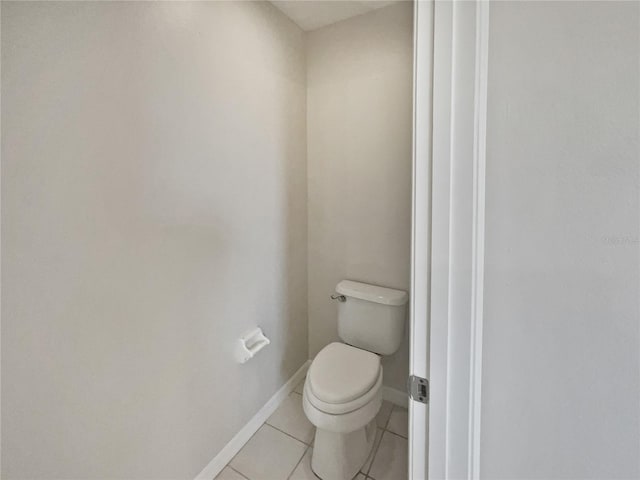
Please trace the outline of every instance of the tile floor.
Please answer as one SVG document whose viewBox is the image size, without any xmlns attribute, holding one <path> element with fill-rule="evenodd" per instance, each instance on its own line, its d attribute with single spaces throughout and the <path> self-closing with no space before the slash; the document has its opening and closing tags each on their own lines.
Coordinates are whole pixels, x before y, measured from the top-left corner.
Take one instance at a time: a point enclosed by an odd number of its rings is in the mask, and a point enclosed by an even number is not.
<svg viewBox="0 0 640 480">
<path fill-rule="evenodd" d="M 302 382 L 262 426 L 216 478 L 215 480 L 317 480 L 310 467 L 315 429 L 305 416 L 302 405 Z M 354 480 L 403 480 L 407 478 L 407 449 L 408 417 L 406 409 L 384 402 L 376 420 L 378 426 L 372 455 Z"/>
</svg>

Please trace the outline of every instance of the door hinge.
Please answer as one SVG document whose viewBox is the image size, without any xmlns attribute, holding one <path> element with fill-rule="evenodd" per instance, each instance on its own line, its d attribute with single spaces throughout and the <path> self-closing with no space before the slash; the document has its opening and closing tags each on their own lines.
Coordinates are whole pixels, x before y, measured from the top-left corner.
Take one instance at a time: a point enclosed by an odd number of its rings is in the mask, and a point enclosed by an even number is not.
<svg viewBox="0 0 640 480">
<path fill-rule="evenodd" d="M 408 381 L 408 393 L 410 398 L 418 402 L 427 404 L 429 399 L 429 382 L 427 379 L 411 375 L 410 374 Z"/>
</svg>

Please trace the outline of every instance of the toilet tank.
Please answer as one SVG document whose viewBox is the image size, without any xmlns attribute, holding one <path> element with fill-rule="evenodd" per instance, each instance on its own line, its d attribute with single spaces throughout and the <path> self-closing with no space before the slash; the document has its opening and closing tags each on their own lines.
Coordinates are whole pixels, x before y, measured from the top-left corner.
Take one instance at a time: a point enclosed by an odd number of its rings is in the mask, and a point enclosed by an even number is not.
<svg viewBox="0 0 640 480">
<path fill-rule="evenodd" d="M 407 314 L 408 293 L 404 291 L 347 280 L 342 280 L 336 287 L 336 292 L 344 297 L 344 301 L 338 302 L 338 330 L 339 336 L 345 343 L 382 355 L 389 355 L 395 353 L 398 349 L 403 337 Z"/>
</svg>

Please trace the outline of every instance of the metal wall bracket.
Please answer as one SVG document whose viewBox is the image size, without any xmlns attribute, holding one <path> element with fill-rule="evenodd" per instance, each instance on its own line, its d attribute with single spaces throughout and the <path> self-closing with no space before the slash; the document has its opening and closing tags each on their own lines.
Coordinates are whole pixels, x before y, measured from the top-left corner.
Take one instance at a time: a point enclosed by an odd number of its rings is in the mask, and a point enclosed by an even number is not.
<svg viewBox="0 0 640 480">
<path fill-rule="evenodd" d="M 418 402 L 428 404 L 429 398 L 429 382 L 427 379 L 411 375 L 408 380 L 408 386 L 407 386 L 409 397 L 414 400 Z"/>
</svg>

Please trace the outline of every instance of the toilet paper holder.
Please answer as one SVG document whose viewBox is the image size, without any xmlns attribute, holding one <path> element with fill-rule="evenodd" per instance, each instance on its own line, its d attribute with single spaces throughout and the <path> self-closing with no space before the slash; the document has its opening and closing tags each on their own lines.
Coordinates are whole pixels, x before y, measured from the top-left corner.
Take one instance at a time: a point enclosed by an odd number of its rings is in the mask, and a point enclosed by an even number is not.
<svg viewBox="0 0 640 480">
<path fill-rule="evenodd" d="M 242 336 L 238 341 L 235 352 L 236 360 L 240 363 L 245 363 L 252 358 L 262 349 L 270 343 L 270 340 L 265 336 L 260 327 L 256 327 Z"/>
</svg>

